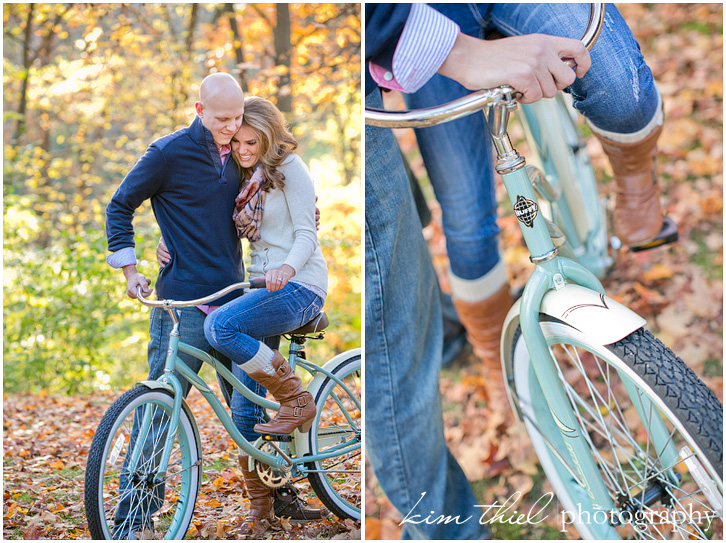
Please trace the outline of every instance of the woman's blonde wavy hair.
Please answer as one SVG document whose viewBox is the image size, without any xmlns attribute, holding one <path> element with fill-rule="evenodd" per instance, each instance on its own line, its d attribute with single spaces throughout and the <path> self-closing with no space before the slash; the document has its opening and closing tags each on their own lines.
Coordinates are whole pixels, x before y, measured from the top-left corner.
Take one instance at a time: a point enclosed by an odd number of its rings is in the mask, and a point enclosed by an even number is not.
<svg viewBox="0 0 726 543">
<path fill-rule="evenodd" d="M 273 189 L 284 187 L 285 175 L 277 169 L 289 155 L 298 147 L 298 143 L 288 128 L 285 120 L 279 109 L 271 101 L 255 96 L 247 96 L 244 101 L 243 125 L 248 126 L 254 133 L 259 142 L 258 163 L 262 165 L 264 179 L 261 185 L 261 189 L 268 192 Z M 248 173 L 248 169 L 242 167 L 237 160 L 236 154 L 232 153 L 242 178 Z"/>
</svg>

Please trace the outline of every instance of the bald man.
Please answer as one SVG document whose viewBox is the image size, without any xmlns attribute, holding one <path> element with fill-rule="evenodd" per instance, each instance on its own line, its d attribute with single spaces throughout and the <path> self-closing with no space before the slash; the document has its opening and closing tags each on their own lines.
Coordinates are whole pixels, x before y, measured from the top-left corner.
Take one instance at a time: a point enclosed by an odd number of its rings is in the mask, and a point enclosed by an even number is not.
<svg viewBox="0 0 726 543">
<path fill-rule="evenodd" d="M 106 209 L 106 225 L 110 265 L 123 271 L 128 296 L 135 299 L 138 286 L 146 298 L 152 292 L 149 281 L 136 267 L 133 218 L 136 209 L 149 198 L 172 260 L 159 270 L 155 288 L 160 299 L 189 300 L 207 296 L 234 283 L 244 281 L 244 270 L 241 245 L 232 220 L 233 211 L 240 184 L 238 169 L 232 163 L 230 141 L 241 125 L 244 108 L 244 94 L 237 81 L 230 74 L 216 73 L 206 77 L 200 85 L 199 100 L 195 103 L 196 116 L 191 125 L 154 141 L 120 184 Z M 168 314 L 161 308 L 152 308 L 150 318 L 150 341 L 148 349 L 149 379 L 158 379 L 163 372 L 172 322 Z M 208 308 L 187 307 L 181 309 L 180 332 L 183 341 L 205 352 L 213 352 L 204 335 L 203 324 Z M 114 539 L 134 539 L 134 534 L 154 527 L 150 523 L 151 510 L 142 518 L 129 514 L 129 504 L 122 500 L 115 516 Z M 302 520 L 321 519 L 321 511 L 305 508 L 292 487 L 276 493 L 275 513 Z M 199 371 L 202 362 L 180 352 L 179 357 L 194 371 Z M 242 382 L 254 391 L 265 393 L 259 384 L 248 378 Z M 221 305 L 239 296 L 237 291 L 215 302 Z M 184 395 L 191 385 L 181 377 Z M 270 340 L 271 348 L 277 348 L 278 338 Z M 217 358 L 229 363 L 220 353 L 213 353 Z"/>
</svg>

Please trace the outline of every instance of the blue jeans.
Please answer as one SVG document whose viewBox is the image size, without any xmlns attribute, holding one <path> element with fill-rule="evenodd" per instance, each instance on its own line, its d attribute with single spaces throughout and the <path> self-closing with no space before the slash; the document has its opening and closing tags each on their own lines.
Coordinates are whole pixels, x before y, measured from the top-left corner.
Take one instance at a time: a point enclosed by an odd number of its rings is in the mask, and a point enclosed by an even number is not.
<svg viewBox="0 0 726 543">
<path fill-rule="evenodd" d="M 269 292 L 265 289 L 255 289 L 218 309 L 207 317 L 204 326 L 204 331 L 207 339 L 212 346 L 235 362 L 233 372 L 239 378 L 244 377 L 255 384 L 250 386 L 245 383 L 253 392 L 265 394 L 264 388 L 250 378 L 238 365 L 249 361 L 259 350 L 260 341 L 256 339 L 285 333 L 300 327 L 314 318 L 322 309 L 323 301 L 319 296 L 310 290 L 296 283 L 289 283 L 282 289 L 275 292 Z M 247 439 L 253 440 L 260 436 L 253 431 L 254 424 L 261 422 L 265 411 L 251 402 L 235 390 L 232 394 L 231 409 L 236 426 Z"/>
<path fill-rule="evenodd" d="M 366 126 L 365 131 L 365 297 L 366 447 L 368 458 L 382 488 L 391 502 L 405 516 L 410 512 L 423 518 L 435 510 L 436 515 L 459 516 L 461 523 L 420 524 L 406 523 L 401 536 L 405 539 L 480 539 L 489 532 L 479 524 L 475 498 L 469 482 L 445 444 L 441 400 L 438 380 L 442 348 L 442 319 L 437 280 L 417 215 L 410 188 L 396 143 L 390 130 Z M 376 90 L 366 97 L 366 107 L 382 107 L 380 91 Z"/>
<path fill-rule="evenodd" d="M 166 360 L 169 337 L 173 324 L 168 314 L 160 308 L 152 308 L 149 327 L 150 339 L 148 350 L 149 379 L 157 379 L 163 374 Z M 196 307 L 188 307 L 179 309 L 179 329 L 182 341 L 212 355 L 219 360 L 230 364 L 226 357 L 214 350 L 204 336 L 204 323 L 206 315 Z M 129 509 L 131 505 L 128 498 L 121 498 L 115 517 L 114 538 L 124 536 L 132 529 L 137 529 L 142 521 L 148 523 L 150 516 L 157 511 L 162 502 L 164 489 L 160 484 L 155 491 L 157 501 L 142 509 L 146 518 L 136 518 L 137 512 L 136 507 L 131 519 L 129 516 Z M 177 353 L 184 363 L 197 373 L 201 369 L 202 361 L 183 353 Z M 158 433 L 164 431 L 160 423 L 152 423 L 152 431 L 147 443 L 159 442 Z M 245 385 L 254 390 L 258 386 L 264 396 L 265 390 L 245 374 L 239 377 Z M 251 419 L 250 413 L 255 413 L 255 404 L 245 399 L 248 404 L 242 408 L 242 413 Z M 191 384 L 177 373 L 182 385 L 184 396 L 188 394 Z M 122 474 L 119 485 L 122 490 L 130 486 L 126 477 Z M 135 419 L 130 442 L 135 442 L 138 431 L 137 423 Z M 265 343 L 276 346 L 280 338 L 270 338 Z M 247 422 L 252 426 L 263 419 L 261 414 L 254 422 Z"/>
<path fill-rule="evenodd" d="M 442 209 L 442 219 L 451 269 L 455 276 L 465 279 L 476 279 L 483 276 L 499 262 L 497 239 L 497 204 L 494 193 L 493 159 L 489 133 L 482 115 L 471 115 L 465 118 L 440 125 L 416 130 L 419 147 L 438 201 Z M 574 106 L 599 129 L 626 134 L 636 132 L 646 126 L 656 113 L 658 95 L 651 73 L 629 28 L 615 7 L 607 4 L 603 30 L 591 52 L 592 66 L 583 79 L 578 79 L 567 91 L 572 95 Z M 579 39 L 588 21 L 589 4 L 467 4 L 431 4 L 436 9 L 459 24 L 463 33 L 481 38 L 494 29 L 505 35 L 540 33 Z M 414 94 L 404 96 L 409 108 L 431 107 L 467 95 L 471 92 L 452 80 L 436 74 L 430 81 Z"/>
</svg>

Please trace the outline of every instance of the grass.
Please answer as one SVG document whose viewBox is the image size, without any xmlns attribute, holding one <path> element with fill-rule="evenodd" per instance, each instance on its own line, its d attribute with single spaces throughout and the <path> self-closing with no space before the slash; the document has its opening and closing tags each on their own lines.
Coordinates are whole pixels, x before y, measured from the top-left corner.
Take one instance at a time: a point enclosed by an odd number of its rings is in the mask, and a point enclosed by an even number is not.
<svg viewBox="0 0 726 543">
<path fill-rule="evenodd" d="M 690 21 L 682 24 L 681 29 L 689 31 L 695 31 L 702 34 L 709 36 L 716 34 L 723 34 L 723 26 L 718 24 L 700 22 L 698 21 Z"/>
<path fill-rule="evenodd" d="M 707 234 L 703 231 L 694 229 L 691 233 L 690 239 L 698 245 L 698 251 L 691 257 L 691 261 L 696 265 L 702 268 L 710 280 L 723 279 L 723 265 L 715 265 L 714 251 L 708 248 L 706 241 Z"/>
<path fill-rule="evenodd" d="M 215 470 L 221 472 L 229 468 L 235 467 L 237 465 L 236 456 L 234 460 L 229 460 L 221 458 L 215 458 L 207 462 L 205 460 L 205 467 L 204 471 L 211 470 Z"/>
<path fill-rule="evenodd" d="M 707 378 L 720 377 L 723 373 L 723 365 L 721 360 L 715 359 L 708 359 L 704 364 L 703 373 L 703 377 Z"/>
</svg>

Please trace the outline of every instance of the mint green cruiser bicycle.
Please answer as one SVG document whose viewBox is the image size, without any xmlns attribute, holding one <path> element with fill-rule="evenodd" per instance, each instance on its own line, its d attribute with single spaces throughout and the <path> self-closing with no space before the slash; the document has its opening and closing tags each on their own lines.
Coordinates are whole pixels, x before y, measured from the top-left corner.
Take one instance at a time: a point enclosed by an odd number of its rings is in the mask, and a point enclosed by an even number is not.
<svg viewBox="0 0 726 543">
<path fill-rule="evenodd" d="M 238 431 L 223 404 L 205 382 L 178 357 L 178 353 L 186 353 L 208 364 L 218 373 L 226 400 L 232 387 L 257 404 L 275 412 L 280 405 L 252 392 L 232 374 L 231 369 L 212 356 L 181 341 L 175 308 L 208 304 L 238 289 L 264 287 L 264 280 L 235 284 L 204 298 L 184 302 L 170 300 L 150 301 L 138 296 L 139 301 L 146 306 L 163 308 L 174 321 L 164 373 L 158 380 L 143 381 L 119 398 L 107 411 L 94 435 L 87 462 L 85 486 L 85 508 L 92 539 L 128 539 L 131 532 L 137 539 L 183 539 L 190 525 L 202 479 L 202 448 L 200 433 L 188 404 L 182 395 L 182 388 L 177 373 L 187 379 L 209 403 L 219 420 L 240 449 L 249 455 L 250 467 L 268 487 L 277 488 L 291 481 L 307 478 L 313 490 L 328 509 L 340 518 L 361 519 L 361 350 L 355 349 L 339 354 L 322 366 L 307 361 L 304 346 L 307 340 L 323 338 L 328 319 L 324 311 L 303 327 L 285 334 L 290 341 L 289 361 L 292 368 L 301 368 L 312 377 L 306 387 L 313 397 L 318 411 L 310 431 L 302 433 L 295 429 L 287 441 L 267 441 L 261 438 L 252 444 Z"/>
<path fill-rule="evenodd" d="M 610 265 L 605 211 L 572 109 L 563 95 L 522 106 L 526 137 L 540 168 L 528 165 L 513 147 L 507 132 L 510 113 L 518 107 L 516 89 L 502 87 L 483 90 L 442 106 L 412 111 L 366 110 L 366 124 L 391 128 L 426 127 L 484 110 L 497 154 L 496 169 L 501 175 L 535 267 L 519 300 L 513 305 L 505 321 L 501 341 L 501 357 L 510 403 L 519 421 L 524 422 L 541 465 L 560 502 L 564 522 L 577 528 L 584 539 L 722 539 L 723 530 L 723 407 L 713 392 L 681 360 L 644 328 L 646 321 L 606 295 L 598 279 Z M 593 4 L 583 43 L 590 49 L 600 32 L 604 11 L 601 4 Z M 655 245 L 674 240 L 678 228 L 667 222 Z"/>
</svg>

